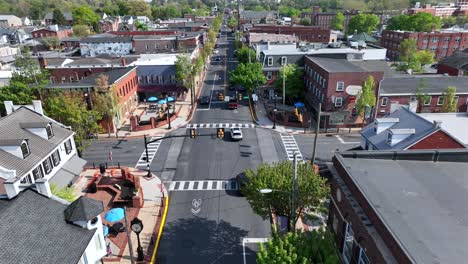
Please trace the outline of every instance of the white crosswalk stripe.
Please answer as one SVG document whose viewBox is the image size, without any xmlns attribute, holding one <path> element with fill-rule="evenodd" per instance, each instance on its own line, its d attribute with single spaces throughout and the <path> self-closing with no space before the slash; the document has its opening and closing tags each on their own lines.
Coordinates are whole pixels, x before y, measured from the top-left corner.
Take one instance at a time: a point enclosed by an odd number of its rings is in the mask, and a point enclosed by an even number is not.
<svg viewBox="0 0 468 264">
<path fill-rule="evenodd" d="M 187 123 L 186 128 L 236 128 L 255 128 L 255 124 L 251 123 L 199 123 L 195 124 L 188 124 Z"/>
<path fill-rule="evenodd" d="M 138 167 L 142 167 L 146 168 L 147 166 L 147 164 L 151 164 L 152 161 L 162 141 L 163 140 L 161 140 L 148 144 L 148 149 L 149 163 L 147 162 L 146 157 L 146 151 L 144 150 L 135 166 L 136 168 Z M 149 141 L 156 140 L 156 139 L 164 137 L 164 134 L 163 136 L 159 136 L 151 137 L 151 139 L 149 139 Z"/>
<path fill-rule="evenodd" d="M 224 181 L 214 180 L 205 180 L 201 181 L 173 181 L 169 182 L 169 191 L 206 191 L 227 190 L 234 191 L 238 189 L 237 181 L 233 180 Z"/>
<path fill-rule="evenodd" d="M 297 144 L 295 140 L 293 135 L 285 134 L 281 134 L 281 138 L 282 142 L 287 154 L 288 158 L 288 160 L 293 160 L 293 158 L 294 152 L 298 153 L 297 158 L 298 162 L 299 161 L 303 160 L 303 157 Z"/>
</svg>

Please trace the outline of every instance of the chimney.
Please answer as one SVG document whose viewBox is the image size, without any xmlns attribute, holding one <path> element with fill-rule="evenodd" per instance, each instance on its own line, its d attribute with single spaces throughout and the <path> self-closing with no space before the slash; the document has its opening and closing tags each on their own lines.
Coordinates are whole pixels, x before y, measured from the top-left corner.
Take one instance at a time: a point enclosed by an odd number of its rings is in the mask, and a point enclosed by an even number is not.
<svg viewBox="0 0 468 264">
<path fill-rule="evenodd" d="M 7 115 L 11 114 L 14 110 L 13 106 L 13 102 L 11 101 L 4 101 L 4 106 L 6 110 L 6 113 Z"/>
<path fill-rule="evenodd" d="M 36 188 L 38 192 L 39 193 L 45 196 L 50 197 L 52 196 L 52 191 L 51 193 L 50 185 L 47 179 L 43 178 L 35 181 Z"/>
<path fill-rule="evenodd" d="M 19 189 L 20 181 L 12 178 L 13 179 L 9 179 L 4 182 L 4 188 L 7 195 L 9 199 L 11 199 L 17 196 L 20 192 L 20 187 Z"/>
<path fill-rule="evenodd" d="M 42 102 L 39 100 L 33 100 L 32 102 L 33 110 L 41 115 L 44 115 L 42 106 Z"/>
<path fill-rule="evenodd" d="M 440 120 L 434 120 L 433 123 L 435 128 L 441 128 L 442 121 Z"/>
<path fill-rule="evenodd" d="M 126 65 L 126 60 L 124 56 L 122 56 L 121 59 L 121 65 L 125 67 Z"/>
</svg>

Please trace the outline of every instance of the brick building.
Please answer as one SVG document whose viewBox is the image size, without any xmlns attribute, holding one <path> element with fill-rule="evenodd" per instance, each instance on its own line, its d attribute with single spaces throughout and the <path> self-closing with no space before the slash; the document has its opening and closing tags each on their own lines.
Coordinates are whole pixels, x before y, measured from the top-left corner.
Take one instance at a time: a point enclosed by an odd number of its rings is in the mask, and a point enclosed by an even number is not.
<svg viewBox="0 0 468 264">
<path fill-rule="evenodd" d="M 344 263 L 464 263 L 468 255 L 465 249 L 465 244 L 468 232 L 464 224 L 468 219 L 464 212 L 467 190 L 462 183 L 468 180 L 466 172 L 468 168 L 468 152 L 456 150 L 421 150 L 417 151 L 353 151 L 337 153 L 333 159 L 330 204 L 328 225 L 335 234 L 336 244 Z"/>
<path fill-rule="evenodd" d="M 118 31 L 121 22 L 120 19 L 117 17 L 108 17 L 104 19 L 101 19 L 98 23 L 98 31 L 99 33 L 103 33 L 111 31 Z"/>
<path fill-rule="evenodd" d="M 361 130 L 361 148 L 365 150 L 404 150 L 427 149 L 462 149 L 466 148 L 464 143 L 441 126 L 443 120 L 435 121 L 430 121 L 406 108 L 402 107 L 382 118 L 378 118 Z"/>
<path fill-rule="evenodd" d="M 407 10 L 407 13 L 410 15 L 423 12 L 431 14 L 438 17 L 456 16 L 461 15 L 466 15 L 468 10 L 468 4 L 466 3 L 461 2 L 456 4 L 452 3 L 440 3 L 435 6 L 433 6 L 430 4 L 426 4 L 421 7 L 415 7 Z"/>
<path fill-rule="evenodd" d="M 468 48 L 463 51 L 457 51 L 455 52 L 450 56 L 440 61 L 438 65 L 437 72 L 439 74 L 447 74 L 451 76 L 468 76 Z"/>
<path fill-rule="evenodd" d="M 137 106 L 137 95 L 138 81 L 136 67 L 125 67 L 127 68 L 113 69 L 109 71 L 100 73 L 94 73 L 76 82 L 64 83 L 52 83 L 47 86 L 46 89 L 59 89 L 68 92 L 82 92 L 87 101 L 89 109 L 93 107 L 90 97 L 90 92 L 94 91 L 99 92 L 104 92 L 101 90 L 96 90 L 96 79 L 102 74 L 108 76 L 108 89 L 113 88 L 119 99 L 118 110 L 116 115 L 111 123 L 116 125 L 118 129 L 123 122 Z M 107 120 L 104 120 L 100 123 L 105 131 L 108 131 L 108 124 Z M 110 132 L 115 132 L 115 127 L 110 127 Z"/>
<path fill-rule="evenodd" d="M 150 31 L 111 31 L 106 33 L 111 34 L 119 36 L 153 36 L 170 35 L 174 35 L 178 33 L 178 31 L 176 30 L 154 30 Z"/>
<path fill-rule="evenodd" d="M 386 76 L 391 76 L 394 74 L 385 61 L 368 61 L 347 59 L 345 54 L 344 58 L 332 58 L 313 56 L 306 56 L 304 69 L 305 73 L 306 94 L 305 99 L 308 105 L 316 112 L 318 112 L 319 103 L 321 103 L 321 127 L 346 127 L 359 126 L 364 121 L 356 114 L 355 107 L 357 96 L 362 89 L 362 83 L 370 76 L 374 77 L 376 91 L 380 81 Z"/>
<path fill-rule="evenodd" d="M 240 17 L 239 22 L 241 24 L 258 24 L 263 22 L 268 24 L 269 23 L 276 23 L 276 22 L 279 18 L 279 16 L 278 12 L 274 11 L 259 11 L 241 10 L 239 17 Z"/>
<path fill-rule="evenodd" d="M 167 36 L 133 36 L 133 53 L 138 54 L 162 53 L 171 52 L 175 52 L 181 49 L 181 48 L 191 50 L 196 49 L 199 45 L 200 39 L 200 35 L 185 36 L 173 35 Z"/>
<path fill-rule="evenodd" d="M 66 50 L 71 50 L 79 47 L 80 43 L 81 37 L 66 37 L 61 39 L 60 38 L 61 44 L 61 46 Z"/>
<path fill-rule="evenodd" d="M 289 35 L 294 35 L 298 37 L 300 41 L 310 42 L 327 43 L 332 42 L 336 42 L 336 36 L 332 37 L 331 30 L 327 29 L 323 29 L 319 27 L 315 26 L 304 26 L 290 25 L 292 26 L 284 25 L 271 25 L 257 24 L 253 25 L 249 32 L 256 33 L 284 34 Z"/>
<path fill-rule="evenodd" d="M 102 58 L 97 57 L 91 58 L 72 57 L 70 58 L 50 58 L 38 57 L 39 65 L 43 68 L 48 70 L 50 74 L 50 79 L 51 83 L 63 83 L 76 82 L 92 74 L 106 72 L 115 69 L 124 68 L 137 59 L 137 57 Z"/>
<path fill-rule="evenodd" d="M 59 39 L 70 37 L 73 35 L 72 29 L 71 28 L 67 28 L 59 27 L 57 25 L 53 25 L 48 28 L 44 28 L 35 30 L 31 32 L 32 38 L 36 39 L 46 37 L 56 37 Z"/>
<path fill-rule="evenodd" d="M 416 32 L 398 31 L 386 30 L 382 32 L 381 46 L 387 48 L 387 57 L 392 60 L 396 60 L 399 58 L 401 42 L 406 39 L 415 39 L 417 42 L 417 46 L 419 50 L 426 50 L 433 51 L 437 60 L 451 55 L 456 51 L 460 51 L 468 48 L 468 31 L 464 30 L 443 30 L 431 32 Z"/>
<path fill-rule="evenodd" d="M 93 57 L 101 55 L 114 56 L 120 56 L 129 55 L 132 50 L 132 37 L 128 36 L 93 36 L 82 38 L 80 42 L 80 46 L 81 56 L 88 56 Z"/>
<path fill-rule="evenodd" d="M 336 12 L 321 12 L 319 6 L 312 7 L 312 12 L 307 13 L 303 13 L 303 17 L 308 17 L 311 19 L 312 25 L 317 26 L 324 29 L 331 29 L 331 23 L 332 19 L 336 16 Z M 350 19 L 361 12 L 357 10 L 345 10 L 342 12 L 345 18 L 344 24 L 344 28 L 347 30 Z M 378 16 L 380 21 L 380 25 L 384 25 L 388 17 L 388 16 L 381 12 L 375 12 L 374 14 Z"/>
<path fill-rule="evenodd" d="M 423 113 L 440 112 L 444 99 L 443 95 L 449 85 L 456 87 L 457 112 L 467 112 L 468 90 L 468 77 L 455 77 L 436 75 L 434 76 L 409 76 L 385 78 L 381 81 L 378 91 L 378 100 L 375 113 L 377 117 L 381 117 L 391 112 L 392 107 L 398 107 L 398 105 L 408 105 L 417 100 L 417 91 L 424 81 L 426 84 L 425 93 L 430 96 L 430 99 L 423 103 L 418 110 Z"/>
</svg>

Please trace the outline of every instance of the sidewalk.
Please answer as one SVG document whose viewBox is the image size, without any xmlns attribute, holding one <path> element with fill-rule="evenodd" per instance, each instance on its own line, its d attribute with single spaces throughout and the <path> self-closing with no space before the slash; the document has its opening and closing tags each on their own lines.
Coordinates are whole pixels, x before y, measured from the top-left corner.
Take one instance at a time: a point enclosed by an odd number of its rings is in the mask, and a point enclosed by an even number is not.
<svg viewBox="0 0 468 264">
<path fill-rule="evenodd" d="M 267 111 L 264 105 L 263 98 L 259 98 L 259 100 L 256 104 L 252 106 L 256 114 L 257 119 L 256 122 L 258 126 L 275 131 L 282 133 L 297 134 L 301 134 L 305 133 L 303 128 L 291 127 L 284 126 L 277 123 L 276 124 L 276 129 L 272 129 L 273 125 L 273 122 L 269 119 Z M 310 133 L 310 130 L 306 132 Z"/>
<path fill-rule="evenodd" d="M 155 246 L 159 240 L 162 222 L 165 218 L 163 213 L 166 206 L 168 192 L 161 180 L 153 174 L 152 178 L 142 177 L 147 175 L 146 171 L 136 169 L 132 168 L 128 168 L 133 175 L 140 178 L 144 202 L 142 208 L 127 208 L 127 218 L 129 222 L 136 216 L 143 222 L 144 227 L 140 235 L 140 239 L 145 257 L 144 263 L 149 263 L 153 255 Z M 119 263 L 131 263 L 126 233 L 120 233 L 115 237 L 111 238 L 105 237 L 106 245 L 110 245 L 112 255 L 104 259 L 106 263 L 110 262 Z M 90 169 L 82 172 L 79 179 L 74 186 L 75 188 L 75 193 L 79 196 L 83 195 L 103 201 L 106 211 L 110 209 L 108 206 L 112 199 L 111 195 L 105 191 L 99 191 L 96 193 L 85 193 L 87 184 L 92 177 L 98 170 L 94 170 Z M 136 261 L 138 244 L 136 234 L 130 230 L 130 235 L 134 254 L 133 255 Z M 106 173 L 110 174 L 111 169 L 107 169 Z M 114 171 L 119 171 L 115 167 Z M 103 220 L 105 213 L 102 214 Z M 121 220 L 122 224 L 125 221 Z"/>
</svg>

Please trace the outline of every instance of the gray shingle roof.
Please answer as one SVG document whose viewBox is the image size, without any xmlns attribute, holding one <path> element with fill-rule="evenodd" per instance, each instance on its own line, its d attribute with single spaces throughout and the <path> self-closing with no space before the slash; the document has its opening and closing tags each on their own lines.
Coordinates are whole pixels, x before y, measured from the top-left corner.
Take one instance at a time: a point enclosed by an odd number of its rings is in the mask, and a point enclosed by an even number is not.
<svg viewBox="0 0 468 264">
<path fill-rule="evenodd" d="M 245 11 L 241 11 L 240 15 L 241 19 L 255 19 L 268 18 L 266 17 L 272 18 L 276 18 L 278 13 L 275 11 L 257 11 L 243 10 Z"/>
<path fill-rule="evenodd" d="M 427 86 L 426 91 L 429 94 L 437 95 L 445 92 L 448 86 L 455 86 L 457 89 L 457 94 L 468 94 L 468 76 L 460 77 L 456 77 L 437 75 L 439 76 L 422 76 L 402 77 L 384 78 L 381 83 L 380 92 L 380 96 L 391 95 L 412 95 L 416 94 L 417 90 L 420 85 L 422 79 L 426 79 Z"/>
<path fill-rule="evenodd" d="M 89 230 L 67 223 L 64 218 L 64 211 L 67 206 L 56 201 L 41 195 L 29 189 L 22 192 L 16 197 L 10 200 L 0 200 L 0 232 L 3 236 L 0 240 L 0 263 L 6 264 L 29 263 L 78 263 L 87 246 L 97 230 Z"/>
<path fill-rule="evenodd" d="M 359 66 L 359 67 L 368 71 L 380 71 L 384 72 L 384 77 L 393 77 L 397 75 L 397 73 L 390 67 L 386 61 L 372 60 L 368 60 L 366 61 L 349 61 L 353 64 Z"/>
<path fill-rule="evenodd" d="M 130 36 L 120 36 L 114 35 L 116 36 L 104 36 L 106 37 L 96 36 L 86 37 L 81 39 L 80 43 L 107 43 L 112 42 L 110 43 L 125 42 L 130 42 L 132 41 L 132 37 Z"/>
<path fill-rule="evenodd" d="M 21 128 L 20 123 L 47 122 L 51 122 L 51 120 L 25 107 L 21 107 L 7 116 L 0 118 L 0 140 L 11 140 L 28 139 L 29 148 L 31 153 L 24 159 L 18 157 L 0 149 L 0 167 L 16 171 L 18 177 L 22 176 L 26 173 L 31 170 L 45 157 L 49 154 L 66 139 L 73 135 L 73 132 L 59 125 L 58 123 L 52 122 L 52 128 L 54 136 L 49 139 L 45 139 L 32 133 L 25 129 Z"/>
<path fill-rule="evenodd" d="M 73 20 L 73 17 L 71 12 L 62 12 L 62 13 L 64 16 L 66 20 Z M 53 12 L 49 12 L 45 14 L 44 20 L 49 20 L 53 19 Z"/>
<path fill-rule="evenodd" d="M 372 152 L 363 151 L 359 152 L 345 152 L 338 154 L 337 158 L 350 175 L 350 179 L 358 188 L 380 220 L 384 223 L 392 236 L 401 244 L 402 248 L 411 259 L 413 263 L 465 263 L 468 256 L 466 249 L 468 241 L 468 211 L 466 207 L 468 192 L 466 185 L 468 181 L 468 152 L 448 151 L 438 150 L 439 161 L 433 163 L 432 158 L 437 154 L 433 151 Z"/>
<path fill-rule="evenodd" d="M 22 122 L 20 123 L 19 123 L 21 128 L 44 128 L 52 122 Z"/>
<path fill-rule="evenodd" d="M 344 59 L 338 59 L 328 58 L 316 57 L 308 56 L 309 59 L 317 64 L 324 69 L 329 72 L 365 72 L 368 71 L 361 68 L 362 67 L 357 66 L 350 62 Z"/>
<path fill-rule="evenodd" d="M 468 70 L 468 49 L 464 50 L 466 51 L 457 51 L 450 56 L 442 60 L 439 64 L 441 64 L 449 66 L 457 69 L 461 69 Z"/>
<path fill-rule="evenodd" d="M 82 196 L 73 202 L 64 210 L 65 220 L 70 222 L 81 221 L 88 221 L 94 218 L 104 211 L 103 202 L 90 198 Z"/>
<path fill-rule="evenodd" d="M 378 134 L 375 133 L 374 128 L 374 123 L 372 123 L 363 128 L 360 134 L 365 138 L 375 147 L 372 148 L 379 150 L 402 150 L 410 146 L 438 129 L 434 124 L 421 117 L 416 114 L 411 112 L 405 108 L 401 108 L 385 117 L 388 118 L 398 118 L 399 121 L 388 129 Z M 391 146 L 387 143 L 387 139 L 390 129 L 414 129 L 415 133 L 398 143 L 393 146 Z"/>
</svg>

